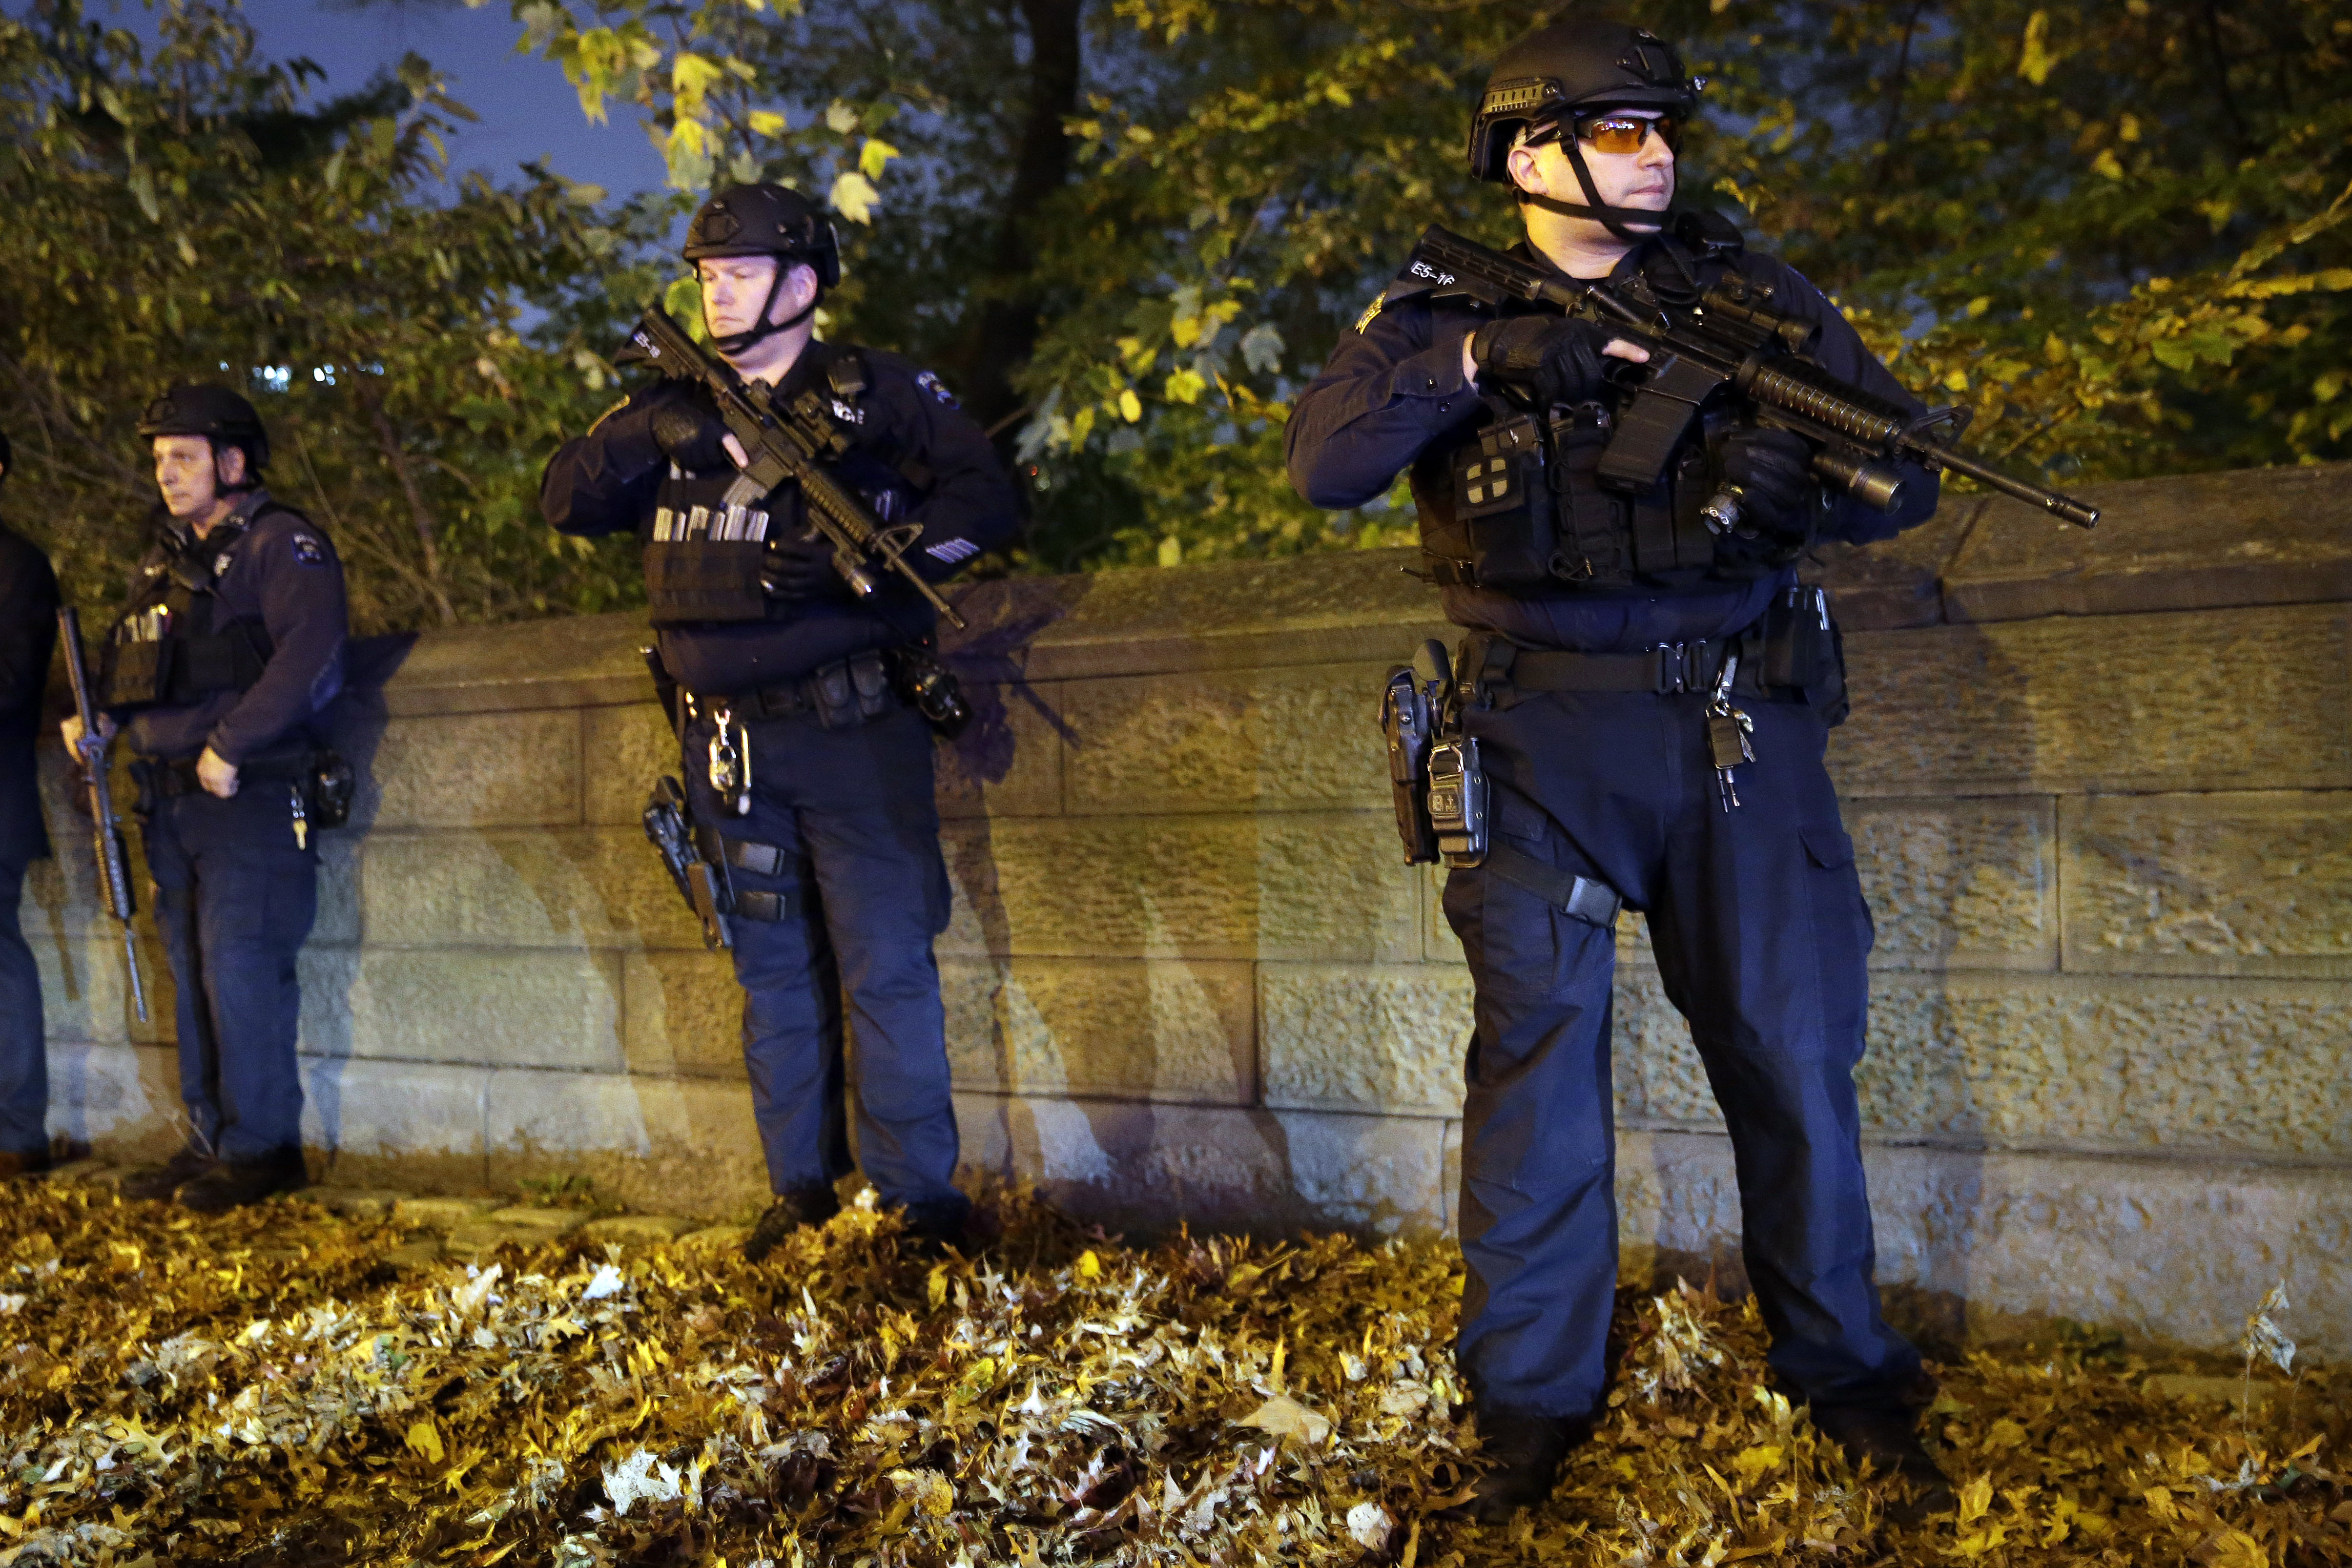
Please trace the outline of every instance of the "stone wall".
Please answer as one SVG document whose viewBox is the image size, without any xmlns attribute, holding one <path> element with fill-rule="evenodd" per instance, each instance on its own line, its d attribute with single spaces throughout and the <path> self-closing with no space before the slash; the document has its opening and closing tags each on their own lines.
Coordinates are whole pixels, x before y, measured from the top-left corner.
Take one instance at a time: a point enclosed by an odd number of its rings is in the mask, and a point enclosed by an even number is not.
<svg viewBox="0 0 2352 1568">
<path fill-rule="evenodd" d="M 2203 1344 L 2225 1342 L 2270 1284 L 2287 1280 L 2297 1338 L 2338 1356 L 2352 1343 L 2352 467 L 2113 485 L 2096 533 L 2065 530 L 2008 502 L 1957 498 L 1924 530 L 1825 566 L 1847 634 L 1856 713 L 1831 747 L 1877 924 L 1871 1053 L 1861 1076 L 1884 1277 L 1962 1331 L 2054 1313 Z M 1073 1209 L 1116 1223 L 1439 1228 L 1450 1218 L 1468 985 L 1428 871 L 1399 863 L 1371 710 L 1380 671 L 1444 628 L 1399 551 L 979 585 L 961 595 L 972 629 L 953 643 L 981 718 L 940 763 L 955 914 L 939 947 L 968 1158 L 1042 1181 Z M 649 777 L 675 766 L 624 616 L 451 633 L 376 648 L 341 727 L 367 783 L 352 828 L 330 836 L 320 927 L 303 962 L 311 1142 L 339 1173 L 467 1188 L 579 1169 L 625 1198 L 675 1210 L 743 1205 L 761 1191 L 725 961 L 705 953 L 635 826 Z M 1727 1146 L 1686 1032 L 1663 999 L 1637 918 L 1622 931 L 1617 1086 L 1628 1262 L 1736 1266 L 1738 1201 Z M 128 1025 L 117 953 L 92 922 L 86 867 L 71 855 L 32 885 L 26 913 L 49 977 L 58 1126 L 104 1145 L 163 1147 L 174 1099 L 165 1029 Z"/>
</svg>

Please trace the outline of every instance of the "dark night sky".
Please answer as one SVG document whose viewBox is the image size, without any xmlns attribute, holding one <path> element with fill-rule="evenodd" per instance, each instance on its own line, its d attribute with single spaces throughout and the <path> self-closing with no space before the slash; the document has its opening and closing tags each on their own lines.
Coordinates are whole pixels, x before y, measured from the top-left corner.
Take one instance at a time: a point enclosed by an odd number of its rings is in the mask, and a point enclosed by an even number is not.
<svg viewBox="0 0 2352 1568">
<path fill-rule="evenodd" d="M 355 90 L 412 49 L 432 62 L 451 80 L 453 95 L 480 117 L 480 123 L 465 127 L 450 146 L 454 169 L 479 168 L 503 182 L 524 162 L 547 154 L 559 174 L 625 195 L 663 184 L 664 168 L 627 103 L 608 104 L 609 123 L 590 125 L 570 84 L 553 63 L 513 53 L 520 30 L 503 0 L 491 0 L 478 11 L 437 3 L 376 5 L 361 11 L 329 10 L 315 0 L 246 0 L 245 8 L 266 54 L 279 59 L 306 55 L 326 69 L 323 96 Z"/>
</svg>

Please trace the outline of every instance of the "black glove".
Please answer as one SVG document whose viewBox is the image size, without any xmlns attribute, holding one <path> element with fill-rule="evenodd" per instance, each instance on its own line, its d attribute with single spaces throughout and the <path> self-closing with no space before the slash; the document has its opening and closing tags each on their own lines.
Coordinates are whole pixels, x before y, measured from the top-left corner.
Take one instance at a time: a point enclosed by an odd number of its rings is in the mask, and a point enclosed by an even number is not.
<svg viewBox="0 0 2352 1568">
<path fill-rule="evenodd" d="M 776 597 L 788 600 L 849 599 L 853 592 L 835 566 L 834 546 L 820 534 L 788 533 L 785 537 L 771 542 L 761 559 L 761 579 L 766 590 Z"/>
<path fill-rule="evenodd" d="M 1819 488 L 1811 469 L 1811 447 L 1803 438 L 1787 430 L 1752 426 L 1735 429 L 1721 439 L 1717 453 L 1725 481 L 1740 490 L 1738 531 L 1785 542 L 1807 539 L 1818 508 Z"/>
<path fill-rule="evenodd" d="M 716 415 L 688 395 L 663 400 L 651 416 L 651 431 L 655 443 L 670 460 L 688 472 L 696 474 L 733 466 L 721 442 L 728 429 Z"/>
<path fill-rule="evenodd" d="M 1491 321 L 1480 328 L 1471 341 L 1471 357 L 1480 377 L 1511 382 L 1530 388 L 1543 405 L 1575 404 L 1597 398 L 1606 384 L 1606 369 L 1601 352 L 1611 336 L 1602 329 L 1586 321 L 1542 316 L 1518 316 Z"/>
</svg>

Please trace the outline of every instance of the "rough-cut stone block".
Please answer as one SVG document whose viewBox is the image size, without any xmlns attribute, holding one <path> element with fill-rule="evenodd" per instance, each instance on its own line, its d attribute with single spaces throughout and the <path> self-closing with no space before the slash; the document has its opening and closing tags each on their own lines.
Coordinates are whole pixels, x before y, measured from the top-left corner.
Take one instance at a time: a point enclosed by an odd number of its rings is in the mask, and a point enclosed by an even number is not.
<svg viewBox="0 0 2352 1568">
<path fill-rule="evenodd" d="M 624 961 L 625 1037 L 626 1059 L 631 1071 L 639 1074 L 683 1074 L 740 1080 L 744 1075 L 741 1034 L 743 993 L 735 980 L 730 955 L 699 951 L 627 955 Z"/>
<path fill-rule="evenodd" d="M 1666 998 L 1657 970 L 1647 961 L 1620 962 L 1612 998 L 1612 1079 L 1617 1115 L 1629 1125 L 1720 1125 L 1720 1113 L 1687 1023 Z"/>
<path fill-rule="evenodd" d="M 682 768 L 679 744 L 659 705 L 649 699 L 624 705 L 590 708 L 583 712 L 584 818 L 593 825 L 637 828 L 655 782 L 661 775 L 680 776 Z"/>
<path fill-rule="evenodd" d="M 588 1216 L 577 1210 L 531 1205 L 510 1205 L 488 1211 L 482 1218 L 491 1224 L 539 1230 L 551 1236 L 560 1236 L 579 1228 Z"/>
<path fill-rule="evenodd" d="M 2339 1167 L 2270 1167 L 1865 1144 L 1881 1286 L 1925 1293 L 1959 1338 L 2004 1337 L 2020 1321 L 2060 1317 L 2116 1326 L 2137 1337 L 2218 1349 L 2232 1344 L 2249 1310 L 2282 1279 L 2297 1308 L 2292 1329 L 2308 1354 L 2339 1357 L 2352 1350 L 2352 1176 Z M 1736 1272 L 1742 1211 L 1727 1140 L 1717 1133 L 1621 1132 L 1617 1173 L 1624 1274 L 1633 1278 L 1656 1255 L 1718 1262 Z"/>
<path fill-rule="evenodd" d="M 1847 632 L 1940 624 L 1944 617 L 1942 574 L 1985 509 L 1985 496 L 1947 494 L 1933 519 L 1892 539 L 1864 547 L 1826 541 L 1809 552 L 1821 564 L 1803 567 L 1803 577 L 1830 590 L 1837 622 Z"/>
<path fill-rule="evenodd" d="M 1366 960 L 1410 959 L 1419 952 L 1417 892 L 1411 873 L 1389 852 L 1394 837 L 1386 815 L 1297 813 L 1256 817 L 1172 817 L 1020 819 L 950 825 L 945 851 L 959 905 L 939 951 L 960 955 L 1105 956 Z"/>
<path fill-rule="evenodd" d="M 380 826 L 517 826 L 579 824 L 583 819 L 582 767 L 582 715 L 574 710 L 395 718 L 386 726 L 368 768 L 363 771 L 356 819 Z"/>
<path fill-rule="evenodd" d="M 735 1214 L 757 1209 L 769 1189 L 748 1092 L 739 1084 L 617 1074 L 546 1072 L 517 1068 L 491 1075 L 486 1092 L 488 1179 L 506 1189 L 558 1176 L 584 1178 L 600 1199 L 706 1214 Z"/>
<path fill-rule="evenodd" d="M 739 1248 L 751 1233 L 751 1226 L 743 1225 L 715 1225 L 688 1232 L 677 1238 L 678 1247 L 688 1251 L 717 1252 Z"/>
<path fill-rule="evenodd" d="M 1355 663 L 1298 668 L 1066 682 L 1059 689 L 1074 734 L 1066 757 L 1067 808 L 1075 814 L 1385 806 L 1391 800 L 1381 739 L 1368 716 L 1380 671 Z"/>
<path fill-rule="evenodd" d="M 1071 721 L 1063 709 L 1064 688 L 1056 684 L 1019 682 L 965 685 L 965 694 L 973 714 L 968 728 L 952 742 L 940 741 L 935 748 L 938 805 L 943 817 L 961 817 L 1055 815 L 1062 809 L 1065 735 L 1071 732 Z"/>
<path fill-rule="evenodd" d="M 329 1152 L 336 1182 L 348 1185 L 376 1184 L 378 1167 L 361 1163 L 393 1158 L 414 1159 L 433 1179 L 417 1184 L 441 1188 L 461 1177 L 470 1183 L 479 1182 L 483 1150 L 483 1097 L 488 1075 L 480 1068 L 434 1063 L 307 1058 L 304 1062 L 304 1144 Z M 405 1182 L 382 1181 L 383 1185 L 404 1185 Z"/>
<path fill-rule="evenodd" d="M 2220 795 L 2093 798 L 2062 803 L 2066 968 L 2084 972 L 2352 977 L 2352 793 L 2265 792 Z"/>
<path fill-rule="evenodd" d="M 2004 623 L 1858 635 L 1846 640 L 1854 716 L 1833 738 L 1829 761 L 1843 791 L 1857 795 L 2063 794 L 2269 788 L 2342 788 L 2352 784 L 2352 731 L 2341 700 L 2347 679 L 2347 606 L 2317 605 Z"/>
<path fill-rule="evenodd" d="M 177 1148 L 180 1140 L 167 1130 L 180 1106 L 176 1055 L 171 1048 L 118 1043 L 96 1044 L 51 1040 L 47 1045 L 49 1103 L 48 1126 L 77 1142 L 104 1146 L 111 1152 L 153 1148 L 164 1153 Z"/>
<path fill-rule="evenodd" d="M 397 1205 L 411 1195 L 396 1189 L 361 1187 L 343 1185 L 316 1185 L 305 1189 L 301 1194 L 303 1200 L 315 1204 L 331 1213 L 346 1217 L 373 1219 L 391 1217 Z"/>
<path fill-rule="evenodd" d="M 2175 476 L 2088 487 L 2084 493 L 2105 515 L 2095 531 L 2063 525 L 2025 503 L 1996 496 L 1946 572 L 1944 595 L 1951 619 L 1995 620 L 2352 599 L 2352 464 L 2339 464 Z"/>
<path fill-rule="evenodd" d="M 2042 980 L 1954 974 L 1938 981 L 1882 974 L 1874 997 L 1871 1052 L 1857 1074 L 1866 1127 L 2022 1144 L 2344 1159 L 2352 1153 L 2352 986 L 2324 982 L 2154 979 L 2135 982 L 2063 977 Z"/>
<path fill-rule="evenodd" d="M 620 1034 L 621 954 L 520 949 L 431 950 L 310 948 L 302 954 L 302 1049 L 313 1056 L 614 1069 L 623 1062 Z"/>
<path fill-rule="evenodd" d="M 641 830 L 578 829 L 373 833 L 350 859 L 360 926 L 375 947 L 700 947 L 699 932 Z M 333 941 L 323 930 L 315 941 Z"/>
<path fill-rule="evenodd" d="M 45 1032 L 49 1040 L 113 1043 L 169 1043 L 173 1038 L 176 994 L 164 952 L 142 916 L 137 960 L 150 1015 L 143 1024 L 136 1016 L 120 928 L 109 921 L 80 934 L 47 933 L 28 924 L 25 931 L 40 975 Z"/>
<path fill-rule="evenodd" d="M 958 1095 L 958 1114 L 967 1163 L 1007 1176 L 1028 1176 L 1068 1212 L 1109 1224 L 1168 1228 L 1177 1223 L 1276 1231 L 1306 1226 L 1340 1226 L 1382 1234 L 1434 1232 L 1443 1223 L 1443 1121 L 1066 1100 Z"/>
<path fill-rule="evenodd" d="M 591 1220 L 580 1226 L 578 1235 L 584 1241 L 598 1244 L 612 1244 L 625 1247 L 656 1245 L 670 1242 L 696 1226 L 697 1221 L 674 1215 L 616 1215 Z"/>
<path fill-rule="evenodd" d="M 1290 560 L 1220 562 L 1180 570 L 1114 570 L 1082 577 L 1012 579 L 972 584 L 957 596 L 969 627 L 942 639 L 950 659 L 971 679 L 1002 679 L 1020 673 L 1039 680 L 1361 660 L 1374 666 L 1408 659 L 1423 637 L 1455 635 L 1440 618 L 1434 592 L 1400 573 L 1417 558 L 1414 551 L 1390 549 L 1328 553 Z"/>
<path fill-rule="evenodd" d="M 562 616 L 515 624 L 454 628 L 424 636 L 362 638 L 353 644 L 352 684 L 380 687 L 390 710 L 399 713 L 496 711 L 625 701 L 643 694 L 648 683 L 636 648 L 651 639 L 641 610 L 593 616 Z"/>
<path fill-rule="evenodd" d="M 397 1224 L 434 1229 L 444 1229 L 474 1223 L 496 1205 L 496 1200 L 485 1197 L 415 1197 L 401 1199 L 393 1205 L 392 1216 Z"/>
<path fill-rule="evenodd" d="M 1969 800 L 1874 800 L 1857 803 L 1846 815 L 1864 891 L 1877 930 L 1872 966 L 1884 969 L 2053 969 L 2057 952 L 2056 864 L 2053 803 L 2042 797 Z"/>
<path fill-rule="evenodd" d="M 1265 1100 L 1268 1106 L 1449 1116 L 1459 1114 L 1463 1091 L 1462 1065 L 1472 1024 L 1471 983 L 1466 971 L 1429 965 L 1386 969 L 1360 966 L 1265 964 L 1259 971 Z"/>
<path fill-rule="evenodd" d="M 1244 1104 L 1255 1096 L 1255 1061 L 1250 964 L 1213 960 L 1110 961 L 1031 959 L 993 962 L 950 959 L 941 965 L 950 1062 L 958 1087 L 974 1089 Z"/>
</svg>

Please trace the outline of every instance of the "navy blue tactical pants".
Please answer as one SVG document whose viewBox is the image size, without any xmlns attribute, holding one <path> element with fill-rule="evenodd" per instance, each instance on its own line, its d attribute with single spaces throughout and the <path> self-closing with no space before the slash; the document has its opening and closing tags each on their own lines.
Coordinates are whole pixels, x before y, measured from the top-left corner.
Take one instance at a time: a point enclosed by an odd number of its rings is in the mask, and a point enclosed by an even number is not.
<svg viewBox="0 0 2352 1568">
<path fill-rule="evenodd" d="M 193 1125 L 194 1146 L 233 1162 L 254 1161 L 299 1149 L 302 1095 L 296 1053 L 299 1009 L 296 963 L 316 914 L 316 850 L 295 845 L 289 782 L 252 778 L 229 800 L 198 793 L 162 801 L 143 827 L 147 864 L 157 890 L 155 912 L 176 985 L 176 1022 L 182 1098 Z"/>
<path fill-rule="evenodd" d="M 20 930 L 22 887 L 27 867 L 24 861 L 0 858 L 0 1152 L 28 1154 L 47 1152 L 48 1141 L 46 1126 L 47 1098 L 43 1004 L 36 960 Z"/>
<path fill-rule="evenodd" d="M 1718 809 L 1698 694 L 1544 693 L 1469 717 L 1495 791 L 1496 841 L 1611 887 L 1646 916 L 1666 995 L 1687 1020 L 1729 1131 L 1742 1204 L 1745 1261 L 1772 1340 L 1769 1363 L 1793 1397 L 1828 1401 L 1884 1397 L 1917 1375 L 1917 1352 L 1883 1322 L 1873 1278 L 1874 1254 L 1851 1074 L 1863 1051 L 1871 923 L 1823 759 L 1826 729 L 1804 705 L 1741 700 L 1754 720 L 1756 761 L 1738 768 L 1738 809 Z M 1483 868 L 1450 873 L 1444 903 L 1475 980 L 1475 1028 L 1466 1069 L 1459 1228 L 1467 1268 L 1458 1362 L 1482 1401 L 1550 1415 L 1583 1415 L 1598 1408 L 1618 1252 L 1610 1042 L 1614 937 Z"/>
<path fill-rule="evenodd" d="M 835 1181 L 851 1169 L 845 1098 L 845 993 L 856 1047 L 857 1149 L 864 1173 L 884 1200 L 951 1218 L 966 1203 L 950 1183 L 960 1157 L 933 939 L 945 927 L 950 904 L 935 801 L 931 731 L 915 710 L 898 707 L 866 724 L 828 731 L 811 717 L 746 721 L 753 785 L 748 816 L 725 814 L 709 783 L 709 719 L 688 728 L 683 762 L 696 816 L 730 838 L 778 847 L 783 858 L 776 875 L 730 868 L 736 889 L 779 893 L 785 902 L 784 919 L 733 921 L 735 973 L 745 993 L 742 1046 L 772 1191 Z"/>
</svg>

